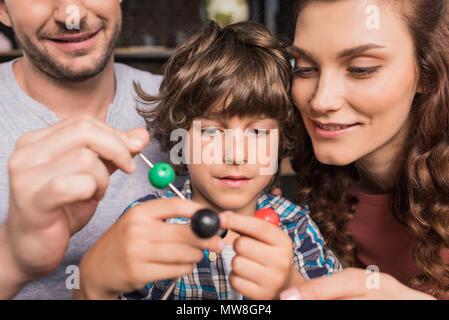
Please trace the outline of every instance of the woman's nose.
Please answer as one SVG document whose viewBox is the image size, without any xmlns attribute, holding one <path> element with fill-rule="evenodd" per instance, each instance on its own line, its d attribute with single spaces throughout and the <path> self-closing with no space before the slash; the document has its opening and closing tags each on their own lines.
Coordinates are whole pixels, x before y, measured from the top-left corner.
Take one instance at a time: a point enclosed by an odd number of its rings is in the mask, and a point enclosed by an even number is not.
<svg viewBox="0 0 449 320">
<path fill-rule="evenodd" d="M 321 74 L 316 86 L 314 94 L 311 99 L 310 104 L 309 104 L 313 112 L 321 114 L 331 111 L 336 111 L 342 107 L 343 101 L 344 90 L 343 85 L 343 80 L 341 76 L 336 72 L 328 72 Z"/>
</svg>

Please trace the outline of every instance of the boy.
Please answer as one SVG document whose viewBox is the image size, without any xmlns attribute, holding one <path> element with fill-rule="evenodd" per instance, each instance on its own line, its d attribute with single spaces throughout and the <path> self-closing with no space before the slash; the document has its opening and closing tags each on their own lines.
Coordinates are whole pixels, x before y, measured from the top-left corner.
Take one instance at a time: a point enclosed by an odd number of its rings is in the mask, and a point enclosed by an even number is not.
<svg viewBox="0 0 449 320">
<path fill-rule="evenodd" d="M 236 214 L 253 218 L 255 211 L 264 207 L 273 208 L 280 217 L 280 228 L 252 249 L 266 249 L 263 261 L 243 255 L 236 255 L 233 249 L 245 246 L 244 239 L 252 245 L 254 240 L 230 230 L 225 238 L 226 246 L 221 254 L 205 251 L 205 256 L 196 266 L 193 273 L 182 277 L 170 298 L 179 299 L 241 299 L 243 290 L 248 298 L 258 297 L 256 291 L 266 289 L 259 284 L 231 271 L 233 257 L 235 266 L 239 260 L 241 266 L 254 266 L 256 272 L 263 265 L 273 265 L 284 258 L 293 270 L 286 269 L 277 287 L 265 293 L 267 298 L 277 298 L 277 289 L 296 279 L 309 278 L 329 274 L 341 267 L 331 252 L 322 247 L 323 243 L 315 226 L 307 215 L 307 209 L 298 206 L 281 197 L 275 197 L 264 191 L 274 186 L 278 176 L 269 167 L 280 159 L 290 155 L 296 143 L 296 123 L 298 119 L 289 99 L 289 86 L 291 69 L 286 51 L 278 41 L 261 25 L 249 22 L 235 24 L 222 29 L 213 22 L 208 22 L 203 29 L 180 45 L 166 66 L 164 79 L 159 96 L 148 96 L 136 85 L 136 90 L 141 101 L 148 105 L 157 104 L 148 111 L 141 107 L 141 112 L 152 131 L 153 137 L 159 141 L 164 151 L 173 150 L 176 143 L 170 139 L 172 131 L 181 128 L 188 130 L 186 145 L 190 155 L 182 157 L 183 163 L 175 167 L 179 175 L 187 169 L 189 176 L 182 191 L 185 196 L 219 212 L 230 209 Z M 168 285 L 168 280 L 149 284 L 141 297 L 159 299 Z M 262 154 L 270 153 L 270 164 L 263 165 L 260 158 L 251 164 L 248 148 L 266 146 Z M 225 141 L 231 130 L 235 133 L 244 132 L 246 141 L 241 148 Z M 294 255 L 276 256 L 268 255 L 276 244 L 283 243 Z M 266 268 L 261 274 L 273 279 L 277 277 L 275 269 Z M 193 150 L 195 145 L 194 136 L 201 132 L 201 150 Z M 171 219 L 169 223 L 188 224 L 189 219 Z M 238 288 L 246 285 L 255 289 L 252 297 L 250 288 Z M 202 160 L 198 163 L 194 162 L 195 153 Z M 211 164 L 204 156 L 218 160 Z M 144 201 L 154 197 L 149 195 Z M 265 144 L 260 143 L 263 137 Z"/>
<path fill-rule="evenodd" d="M 189 173 L 182 192 L 186 198 L 218 212 L 230 211 L 234 213 L 220 214 L 221 226 L 229 230 L 224 239 L 225 246 L 221 253 L 207 250 L 193 267 L 193 272 L 182 275 L 168 299 L 277 299 L 282 290 L 307 279 L 330 274 L 340 269 L 340 264 L 331 251 L 325 248 L 320 234 L 305 208 L 300 207 L 281 197 L 266 193 L 276 184 L 278 176 L 277 165 L 280 159 L 291 155 L 297 142 L 296 125 L 299 118 L 290 102 L 289 92 L 292 70 L 286 49 L 262 25 L 250 22 L 231 25 L 222 29 L 215 22 L 210 22 L 179 46 L 167 64 L 159 96 L 148 96 L 136 83 L 136 92 L 142 104 L 139 109 L 151 131 L 152 137 L 158 141 L 164 151 L 171 151 L 171 159 L 178 174 Z M 159 253 L 158 263 L 175 261 L 177 255 L 185 254 L 178 244 L 164 247 L 172 252 L 161 252 L 161 245 L 170 236 L 154 226 L 152 230 L 140 230 L 139 234 L 149 234 L 161 242 L 148 249 Z M 160 299 L 171 280 L 158 277 L 152 272 L 152 282 L 141 289 L 120 297 L 127 299 Z M 277 227 L 253 216 L 260 208 L 272 208 L 279 215 L 280 223 Z M 144 202 L 160 198 L 159 194 L 151 194 L 129 205 L 123 218 L 132 213 Z M 166 221 L 175 225 L 189 225 L 189 218 L 174 218 Z M 88 272 L 90 267 L 81 267 L 81 274 Z M 175 197 L 170 192 L 167 197 Z M 116 275 L 121 279 L 126 275 Z"/>
</svg>

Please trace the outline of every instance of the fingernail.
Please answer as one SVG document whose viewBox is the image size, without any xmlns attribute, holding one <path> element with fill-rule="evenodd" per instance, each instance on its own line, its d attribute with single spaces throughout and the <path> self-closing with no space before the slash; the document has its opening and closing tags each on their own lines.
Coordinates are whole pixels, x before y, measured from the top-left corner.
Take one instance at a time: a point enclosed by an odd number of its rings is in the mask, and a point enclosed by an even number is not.
<svg viewBox="0 0 449 320">
<path fill-rule="evenodd" d="M 129 139 L 129 143 L 131 147 L 137 149 L 141 149 L 143 147 L 143 143 L 139 138 L 135 137 L 130 137 Z"/>
<path fill-rule="evenodd" d="M 281 292 L 280 297 L 281 300 L 301 300 L 302 298 L 300 292 L 295 288 L 291 288 Z"/>
</svg>

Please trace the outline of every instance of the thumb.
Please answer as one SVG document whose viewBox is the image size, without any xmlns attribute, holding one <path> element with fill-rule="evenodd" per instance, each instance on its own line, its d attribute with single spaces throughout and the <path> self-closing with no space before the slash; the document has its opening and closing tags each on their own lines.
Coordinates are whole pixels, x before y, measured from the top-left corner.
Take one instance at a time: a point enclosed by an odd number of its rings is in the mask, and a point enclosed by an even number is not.
<svg viewBox="0 0 449 320">
<path fill-rule="evenodd" d="M 148 144 L 150 140 L 150 138 L 149 134 L 147 130 L 143 128 L 136 128 L 127 132 L 127 143 L 130 150 L 133 154 L 139 153 Z"/>
<path fill-rule="evenodd" d="M 146 129 L 142 128 L 136 128 L 125 132 L 117 130 L 115 131 L 121 139 L 125 142 L 129 149 L 133 157 L 144 149 L 145 146 L 149 143 L 150 139 L 149 133 Z M 104 161 L 104 165 L 105 164 L 110 174 L 113 174 L 117 169 L 113 162 L 109 161 Z"/>
</svg>

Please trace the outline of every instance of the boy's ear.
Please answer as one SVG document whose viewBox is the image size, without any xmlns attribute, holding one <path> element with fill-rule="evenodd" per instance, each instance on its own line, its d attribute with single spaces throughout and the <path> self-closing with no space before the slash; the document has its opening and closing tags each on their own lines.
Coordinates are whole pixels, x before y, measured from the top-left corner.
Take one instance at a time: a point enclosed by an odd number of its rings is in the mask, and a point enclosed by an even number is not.
<svg viewBox="0 0 449 320">
<path fill-rule="evenodd" d="M 0 22 L 4 24 L 9 27 L 12 27 L 12 24 L 8 13 L 8 9 L 7 8 L 4 0 L 0 0 Z"/>
</svg>

